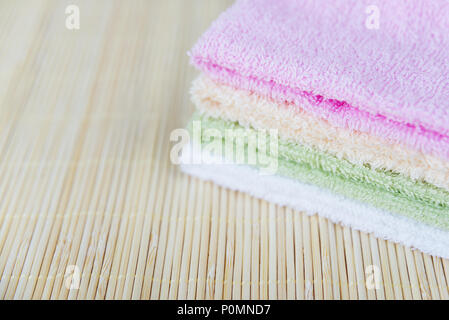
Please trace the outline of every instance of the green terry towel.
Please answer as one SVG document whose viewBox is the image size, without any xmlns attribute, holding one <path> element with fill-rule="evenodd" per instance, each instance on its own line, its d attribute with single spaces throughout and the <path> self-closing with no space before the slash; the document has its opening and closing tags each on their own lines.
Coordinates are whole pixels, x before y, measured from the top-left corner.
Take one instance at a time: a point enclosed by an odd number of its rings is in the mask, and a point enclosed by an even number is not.
<svg viewBox="0 0 449 320">
<path fill-rule="evenodd" d="M 371 169 L 369 165 L 360 166 L 302 145 L 276 137 L 275 141 L 267 135 L 265 140 L 259 138 L 265 136 L 252 128 L 245 128 L 237 123 L 210 117 L 196 113 L 189 125 L 190 134 L 195 137 L 194 128 L 200 127 L 199 140 L 202 148 L 215 149 L 218 144 L 222 147 L 221 154 L 225 157 L 230 154 L 225 151 L 231 144 L 233 149 L 232 155 L 237 157 L 238 147 L 243 146 L 246 159 L 240 159 L 243 163 L 258 167 L 264 167 L 267 163 L 276 164 L 276 169 L 274 173 L 331 190 L 347 197 L 368 203 L 376 207 L 395 213 L 403 215 L 428 224 L 449 230 L 449 192 L 424 182 L 414 181 L 409 178 L 397 173 L 376 169 Z M 248 159 L 254 150 L 257 162 L 253 163 Z M 225 139 L 231 135 L 234 139 Z M 262 164 L 261 159 L 265 159 Z"/>
</svg>

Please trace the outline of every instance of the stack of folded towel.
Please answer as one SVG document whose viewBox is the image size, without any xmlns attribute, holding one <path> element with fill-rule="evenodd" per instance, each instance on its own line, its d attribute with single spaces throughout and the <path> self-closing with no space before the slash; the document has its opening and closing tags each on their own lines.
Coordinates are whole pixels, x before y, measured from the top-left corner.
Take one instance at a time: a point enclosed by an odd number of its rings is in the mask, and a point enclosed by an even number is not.
<svg viewBox="0 0 449 320">
<path fill-rule="evenodd" d="M 376 6 L 357 0 L 239 0 L 218 18 L 190 52 L 192 62 L 203 74 L 194 81 L 191 93 L 197 110 L 189 126 L 194 138 L 182 152 L 182 169 L 188 173 L 233 189 L 250 193 L 254 196 L 312 214 L 317 213 L 334 221 L 436 255 L 449 258 L 449 2 L 444 0 L 429 1 L 425 0 L 376 0 Z M 378 19 L 372 29 L 368 22 L 372 18 Z"/>
</svg>

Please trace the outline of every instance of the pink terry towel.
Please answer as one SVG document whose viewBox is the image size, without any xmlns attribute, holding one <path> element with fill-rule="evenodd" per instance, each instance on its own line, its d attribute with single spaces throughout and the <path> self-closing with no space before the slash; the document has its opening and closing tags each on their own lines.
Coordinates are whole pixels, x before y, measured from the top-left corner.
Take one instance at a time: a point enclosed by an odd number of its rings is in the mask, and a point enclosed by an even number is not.
<svg viewBox="0 0 449 320">
<path fill-rule="evenodd" d="M 218 18 L 190 52 L 193 63 L 204 72 L 217 81 L 256 93 L 283 102 L 293 103 L 322 118 L 326 119 L 333 125 L 361 131 L 382 137 L 388 141 L 402 143 L 421 151 L 449 159 L 449 0 L 240 0 Z"/>
</svg>

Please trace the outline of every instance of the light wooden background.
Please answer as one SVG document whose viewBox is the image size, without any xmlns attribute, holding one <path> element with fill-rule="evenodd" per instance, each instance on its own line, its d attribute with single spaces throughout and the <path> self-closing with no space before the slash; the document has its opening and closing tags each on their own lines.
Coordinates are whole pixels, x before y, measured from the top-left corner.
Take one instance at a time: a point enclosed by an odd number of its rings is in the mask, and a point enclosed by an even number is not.
<svg viewBox="0 0 449 320">
<path fill-rule="evenodd" d="M 333 224 L 326 220 L 285 209 L 186 176 L 169 162 L 169 132 L 185 125 L 194 108 L 189 101 L 188 88 L 196 72 L 188 63 L 186 52 L 205 29 L 230 2 L 215 0 L 122 0 L 70 1 L 58 0 L 0 1 L 0 298 L 7 299 L 168 299 L 184 298 L 210 299 L 323 299 L 429 299 L 448 298 L 449 262 Z M 65 28 L 65 9 L 68 4 L 78 4 L 81 15 L 80 30 L 71 31 Z M 371 265 L 377 266 L 381 275 L 380 290 L 366 287 L 366 268 Z M 77 289 L 76 270 L 80 270 L 81 278 Z"/>
</svg>

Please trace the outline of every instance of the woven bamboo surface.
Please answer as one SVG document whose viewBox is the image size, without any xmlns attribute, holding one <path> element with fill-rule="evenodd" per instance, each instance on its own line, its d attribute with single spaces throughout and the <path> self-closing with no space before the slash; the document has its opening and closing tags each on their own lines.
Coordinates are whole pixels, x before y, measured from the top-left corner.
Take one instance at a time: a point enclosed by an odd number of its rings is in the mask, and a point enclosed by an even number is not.
<svg viewBox="0 0 449 320">
<path fill-rule="evenodd" d="M 20 1 L 0 0 L 0 298 L 5 299 L 266 299 L 448 299 L 449 262 L 337 225 L 316 216 L 311 217 L 188 177 L 169 161 L 170 132 L 185 125 L 194 108 L 189 101 L 188 88 L 196 72 L 188 63 L 186 52 L 210 23 L 231 2 L 215 0 L 119 1 L 108 0 L 82 1 L 48 0 Z M 80 30 L 66 29 L 66 7 L 74 3 L 80 8 Z M 371 265 L 377 267 L 381 277 L 378 290 L 368 286 Z"/>
</svg>

